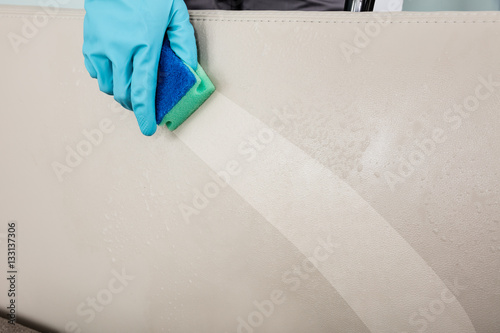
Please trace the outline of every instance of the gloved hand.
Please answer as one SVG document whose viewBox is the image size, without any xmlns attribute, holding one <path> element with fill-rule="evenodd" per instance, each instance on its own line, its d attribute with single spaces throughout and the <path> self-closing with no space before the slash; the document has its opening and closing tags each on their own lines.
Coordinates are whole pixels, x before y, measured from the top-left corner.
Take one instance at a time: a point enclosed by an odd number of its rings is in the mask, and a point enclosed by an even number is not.
<svg viewBox="0 0 500 333">
<path fill-rule="evenodd" d="M 152 135 L 156 132 L 155 109 L 155 102 L 158 67 L 161 50 L 166 31 L 172 48 L 176 55 L 195 70 L 197 69 L 197 51 L 193 28 L 189 21 L 189 15 L 185 3 L 181 0 L 85 0 L 86 17 L 84 21 L 84 37 L 83 52 L 85 60 L 85 65 L 91 77 L 97 79 L 101 91 L 114 97 L 122 106 L 134 112 L 143 135 Z"/>
</svg>

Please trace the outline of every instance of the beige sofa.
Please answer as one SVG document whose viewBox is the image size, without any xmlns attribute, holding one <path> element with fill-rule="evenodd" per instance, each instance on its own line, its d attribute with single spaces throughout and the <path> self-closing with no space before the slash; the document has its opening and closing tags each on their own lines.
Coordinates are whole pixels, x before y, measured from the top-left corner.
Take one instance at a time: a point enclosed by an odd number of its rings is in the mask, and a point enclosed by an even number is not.
<svg viewBox="0 0 500 333">
<path fill-rule="evenodd" d="M 214 96 L 174 133 L 161 128 L 153 138 L 142 137 L 132 115 L 98 90 L 97 84 L 85 71 L 81 52 L 83 11 L 2 6 L 0 12 L 1 119 L 0 232 L 2 267 L 6 264 L 7 223 L 15 220 L 17 245 L 16 320 L 44 331 L 73 332 L 287 332 L 390 332 L 491 333 L 500 331 L 500 130 L 500 15 L 496 13 L 384 13 L 192 12 L 201 62 L 218 89 Z M 5 310 L 10 300 L 2 296 L 0 303 Z"/>
</svg>

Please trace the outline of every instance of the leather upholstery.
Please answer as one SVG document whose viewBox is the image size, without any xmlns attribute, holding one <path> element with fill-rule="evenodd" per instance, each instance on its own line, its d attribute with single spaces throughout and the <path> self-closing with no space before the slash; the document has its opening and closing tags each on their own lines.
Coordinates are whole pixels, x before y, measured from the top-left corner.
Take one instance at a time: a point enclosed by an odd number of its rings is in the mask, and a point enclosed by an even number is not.
<svg viewBox="0 0 500 333">
<path fill-rule="evenodd" d="M 389 13 L 383 14 L 192 11 L 202 64 L 218 89 L 215 95 L 173 134 L 162 128 L 152 139 L 140 135 L 133 116 L 102 94 L 85 71 L 81 52 L 83 11 L 60 10 L 44 22 L 41 8 L 0 7 L 0 44 L 2 108 L 0 123 L 1 153 L 0 222 L 17 221 L 19 246 L 19 318 L 57 331 L 114 332 L 444 332 L 496 332 L 500 330 L 500 259 L 499 95 L 500 21 L 499 13 Z M 24 39 L 17 49 L 10 44 L 14 34 Z"/>
</svg>

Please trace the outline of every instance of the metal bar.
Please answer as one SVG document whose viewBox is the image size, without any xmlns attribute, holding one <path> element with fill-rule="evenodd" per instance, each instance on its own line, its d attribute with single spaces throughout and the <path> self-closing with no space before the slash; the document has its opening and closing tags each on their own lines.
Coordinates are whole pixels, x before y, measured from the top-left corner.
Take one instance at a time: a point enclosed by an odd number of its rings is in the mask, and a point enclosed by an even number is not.
<svg viewBox="0 0 500 333">
<path fill-rule="evenodd" d="M 373 11 L 375 3 L 375 0 L 364 0 L 363 3 L 361 12 L 362 11 Z"/>
<path fill-rule="evenodd" d="M 376 0 L 346 0 L 344 8 L 344 11 L 356 12 L 373 11 L 375 3 Z"/>
</svg>

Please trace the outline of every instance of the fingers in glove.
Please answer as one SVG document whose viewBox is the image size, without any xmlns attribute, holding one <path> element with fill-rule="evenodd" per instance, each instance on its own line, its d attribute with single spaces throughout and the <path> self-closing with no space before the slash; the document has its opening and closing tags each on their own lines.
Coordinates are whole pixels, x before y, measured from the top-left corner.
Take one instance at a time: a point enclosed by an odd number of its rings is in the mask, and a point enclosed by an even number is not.
<svg viewBox="0 0 500 333">
<path fill-rule="evenodd" d="M 194 29 L 189 20 L 189 12 L 183 0 L 174 0 L 173 2 L 170 22 L 167 28 L 167 33 L 170 43 L 172 49 L 176 54 L 180 58 L 194 70 L 196 71 L 198 63 L 196 42 L 194 33 Z"/>
<path fill-rule="evenodd" d="M 96 70 L 97 74 L 97 78 L 100 90 L 105 93 L 109 95 L 113 95 L 113 74 L 112 65 L 111 61 L 107 58 L 102 56 L 103 57 L 92 57 L 90 60 L 92 64 Z"/>
<path fill-rule="evenodd" d="M 158 65 L 158 61 L 159 55 L 155 55 L 151 54 L 151 49 L 144 47 L 138 51 L 134 57 L 131 87 L 131 97 L 133 110 L 142 133 L 147 136 L 153 135 L 156 131 L 157 127 L 155 113 L 156 112 L 155 105 L 157 79 Z"/>
<path fill-rule="evenodd" d="M 132 68 L 132 58 L 124 68 L 117 68 L 113 62 L 113 91 L 114 99 L 121 105 L 125 108 L 132 111 L 133 110 L 131 98 L 131 90 Z"/>
<path fill-rule="evenodd" d="M 93 79 L 96 79 L 97 77 L 97 72 L 87 55 L 84 54 L 84 60 L 85 66 L 88 72 Z"/>
</svg>

